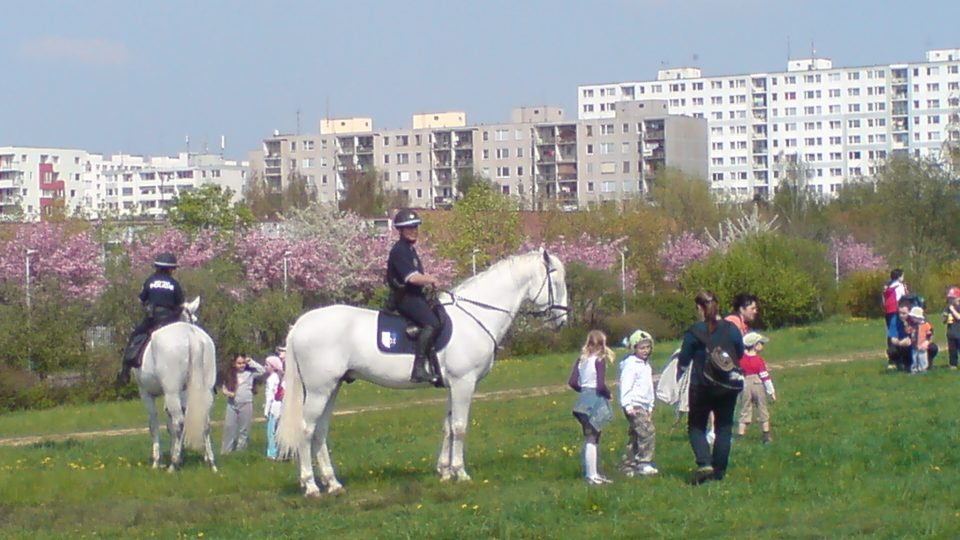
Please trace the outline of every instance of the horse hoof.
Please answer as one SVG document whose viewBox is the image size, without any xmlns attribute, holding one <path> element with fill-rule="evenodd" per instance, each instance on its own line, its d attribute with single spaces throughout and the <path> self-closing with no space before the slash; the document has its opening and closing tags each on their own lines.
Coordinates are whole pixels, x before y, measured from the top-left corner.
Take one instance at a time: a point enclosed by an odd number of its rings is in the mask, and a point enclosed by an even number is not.
<svg viewBox="0 0 960 540">
<path fill-rule="evenodd" d="M 212 467 L 211 465 L 211 470 L 214 474 L 218 473 L 218 469 L 214 464 Z"/>
<path fill-rule="evenodd" d="M 345 494 L 346 492 L 345 488 L 339 484 L 327 487 L 327 494 L 337 496 Z"/>
<path fill-rule="evenodd" d="M 320 498 L 322 493 L 318 490 L 309 490 L 307 491 L 306 491 L 304 496 L 307 498 Z"/>
<path fill-rule="evenodd" d="M 171 474 L 176 472 L 177 468 L 173 465 L 171 465 L 167 468 L 167 472 Z"/>
<path fill-rule="evenodd" d="M 472 479 L 469 474 L 464 471 L 459 471 L 456 476 L 457 481 L 460 482 L 468 482 L 472 480 Z"/>
<path fill-rule="evenodd" d="M 440 481 L 443 482 L 447 482 L 451 481 L 454 477 L 449 471 L 443 471 L 441 474 Z"/>
</svg>

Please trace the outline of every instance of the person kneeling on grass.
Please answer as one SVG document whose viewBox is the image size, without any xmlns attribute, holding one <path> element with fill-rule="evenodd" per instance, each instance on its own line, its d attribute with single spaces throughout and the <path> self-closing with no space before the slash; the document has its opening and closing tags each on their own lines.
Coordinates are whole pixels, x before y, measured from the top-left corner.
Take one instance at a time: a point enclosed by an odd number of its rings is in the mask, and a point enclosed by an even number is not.
<svg viewBox="0 0 960 540">
<path fill-rule="evenodd" d="M 655 475 L 659 472 L 653 464 L 656 433 L 652 417 L 655 398 L 651 368 L 649 359 L 653 351 L 653 337 L 643 330 L 637 330 L 628 338 L 628 345 L 633 349 L 633 353 L 625 357 L 620 364 L 620 402 L 629 425 L 628 430 L 628 441 L 621 469 L 627 477 Z"/>
<path fill-rule="evenodd" d="M 770 435 L 770 417 L 767 406 L 767 396 L 772 401 L 776 401 L 775 389 L 764 360 L 759 354 L 763 349 L 769 338 L 755 332 L 749 332 L 743 339 L 745 350 L 744 354 L 740 361 L 740 366 L 745 377 L 744 389 L 741 395 L 741 412 L 739 420 L 738 437 L 744 436 L 747 428 L 752 421 L 754 406 L 757 410 L 757 415 L 762 427 L 762 442 L 767 445 L 773 441 Z"/>
</svg>

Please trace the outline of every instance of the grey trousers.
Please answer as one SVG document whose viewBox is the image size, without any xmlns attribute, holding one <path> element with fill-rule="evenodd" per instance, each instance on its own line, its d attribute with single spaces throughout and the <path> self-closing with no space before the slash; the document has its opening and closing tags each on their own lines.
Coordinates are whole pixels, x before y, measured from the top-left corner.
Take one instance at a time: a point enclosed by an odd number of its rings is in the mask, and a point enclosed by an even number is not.
<svg viewBox="0 0 960 540">
<path fill-rule="evenodd" d="M 240 403 L 236 403 L 228 401 L 226 410 L 222 443 L 221 448 L 221 454 L 226 454 L 235 451 L 243 450 L 248 446 L 250 429 L 253 415 L 253 402 Z"/>
</svg>

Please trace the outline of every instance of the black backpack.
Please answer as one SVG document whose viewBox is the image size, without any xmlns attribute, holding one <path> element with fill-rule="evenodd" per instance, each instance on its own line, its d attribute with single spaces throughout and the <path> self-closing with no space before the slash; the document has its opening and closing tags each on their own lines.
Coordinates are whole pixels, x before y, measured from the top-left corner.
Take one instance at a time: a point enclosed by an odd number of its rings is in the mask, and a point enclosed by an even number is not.
<svg viewBox="0 0 960 540">
<path fill-rule="evenodd" d="M 691 333 L 704 344 L 706 357 L 704 362 L 703 375 L 705 382 L 710 386 L 738 392 L 744 388 L 744 377 L 739 365 L 739 358 L 734 358 L 719 344 L 722 338 L 728 330 L 729 321 L 718 321 L 718 325 L 710 336 L 691 328 Z"/>
</svg>

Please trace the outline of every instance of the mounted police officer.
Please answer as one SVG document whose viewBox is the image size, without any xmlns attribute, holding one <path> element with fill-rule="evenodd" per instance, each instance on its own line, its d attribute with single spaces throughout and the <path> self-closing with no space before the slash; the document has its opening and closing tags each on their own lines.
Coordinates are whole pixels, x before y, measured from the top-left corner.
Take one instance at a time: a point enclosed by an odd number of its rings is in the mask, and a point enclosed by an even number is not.
<svg viewBox="0 0 960 540">
<path fill-rule="evenodd" d="M 170 253 L 164 253 L 157 255 L 154 262 L 155 272 L 144 282 L 139 298 L 146 311 L 146 315 L 142 322 L 134 329 L 124 352 L 122 369 L 117 378 L 117 385 L 129 384 L 130 370 L 139 365 L 139 357 L 152 331 L 161 326 L 179 320 L 183 308 L 184 294 L 180 285 L 172 274 L 178 266 L 176 257 Z"/>
<path fill-rule="evenodd" d="M 433 345 L 440 328 L 440 321 L 431 308 L 424 293 L 424 287 L 429 286 L 437 287 L 438 281 L 435 276 L 425 273 L 414 246 L 418 238 L 421 219 L 415 211 L 408 209 L 398 211 L 394 218 L 394 227 L 398 230 L 399 238 L 390 251 L 387 266 L 387 282 L 391 290 L 392 303 L 401 314 L 419 326 L 421 330 L 417 339 L 414 363 L 410 382 L 425 382 L 436 383 L 439 379 L 439 374 L 431 373 L 427 370 L 427 362 L 433 351 Z"/>
</svg>

